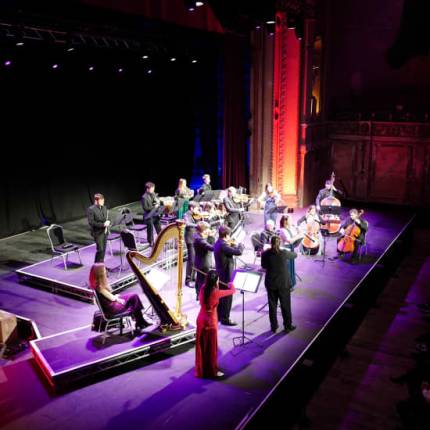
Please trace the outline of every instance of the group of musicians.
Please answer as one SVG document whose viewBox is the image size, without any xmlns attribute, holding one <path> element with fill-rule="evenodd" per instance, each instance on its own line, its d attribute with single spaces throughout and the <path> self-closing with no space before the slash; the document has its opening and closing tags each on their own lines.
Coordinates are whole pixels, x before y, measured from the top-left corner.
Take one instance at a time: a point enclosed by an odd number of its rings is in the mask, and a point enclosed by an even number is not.
<svg viewBox="0 0 430 430">
<path fill-rule="evenodd" d="M 261 233 L 259 251 L 263 253 L 271 249 L 276 250 L 280 247 L 285 250 L 288 278 L 288 292 L 293 289 L 296 283 L 295 262 L 296 250 L 305 255 L 320 255 L 325 251 L 322 245 L 328 236 L 336 236 L 338 242 L 337 251 L 340 258 L 347 254 L 351 254 L 353 263 L 358 262 L 359 247 L 364 243 L 368 227 L 367 221 L 363 219 L 362 212 L 351 208 L 348 218 L 341 222 L 334 195 L 339 192 L 334 185 L 333 175 L 318 194 L 315 204 L 310 206 L 295 225 L 291 214 L 282 214 L 278 229 L 276 225 L 277 214 L 284 211 L 285 207 L 281 205 L 281 197 L 271 184 L 267 184 L 258 201 L 264 208 L 264 229 Z M 195 289 L 197 301 L 201 289 L 205 281 L 205 274 L 211 269 L 213 252 L 217 272 L 220 280 L 227 285 L 230 281 L 235 267 L 234 256 L 241 256 L 245 247 L 231 239 L 232 230 L 238 225 L 243 218 L 245 209 L 243 203 L 236 198 L 237 190 L 233 187 L 227 188 L 227 195 L 223 200 L 222 209 L 216 208 L 212 202 L 205 202 L 204 206 L 195 201 L 190 201 L 194 194 L 188 187 L 185 179 L 180 179 L 175 194 L 175 201 L 187 200 L 186 207 L 182 204 L 176 207 L 177 213 L 185 222 L 185 243 L 187 248 L 186 285 Z M 95 262 L 99 263 L 104 261 L 108 233 L 111 224 L 102 194 L 95 194 L 94 205 L 89 208 L 87 214 L 91 232 L 96 244 Z M 147 239 L 150 246 L 154 246 L 154 228 L 158 235 L 161 230 L 162 203 L 155 192 L 155 184 L 147 181 L 141 201 L 143 212 L 143 220 L 147 227 Z M 267 254 L 261 263 L 266 266 L 266 285 L 269 295 L 269 311 L 272 330 L 276 331 L 276 306 L 279 298 L 283 314 L 286 327 L 292 327 L 290 309 L 286 299 L 270 289 L 271 279 L 276 279 L 276 263 L 268 262 L 282 259 L 276 251 L 270 259 Z M 219 321 L 225 325 L 237 325 L 230 317 L 232 295 L 221 298 L 218 308 Z M 212 190 L 209 175 L 204 175 L 202 185 L 196 193 L 201 196 Z"/>
</svg>

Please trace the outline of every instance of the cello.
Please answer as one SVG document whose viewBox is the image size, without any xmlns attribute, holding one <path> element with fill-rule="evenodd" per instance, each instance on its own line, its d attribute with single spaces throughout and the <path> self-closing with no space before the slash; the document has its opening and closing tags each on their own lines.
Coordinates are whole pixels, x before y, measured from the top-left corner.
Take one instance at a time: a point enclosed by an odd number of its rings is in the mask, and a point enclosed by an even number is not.
<svg viewBox="0 0 430 430">
<path fill-rule="evenodd" d="M 338 251 L 344 253 L 351 253 L 354 251 L 356 239 L 360 236 L 361 228 L 354 222 L 348 226 L 345 230 L 344 236 L 339 240 L 337 247 Z M 358 219 L 363 215 L 364 211 L 360 210 L 358 214 L 356 219 Z"/>
<path fill-rule="evenodd" d="M 306 221 L 306 231 L 304 232 L 304 236 L 302 240 L 302 246 L 305 253 L 310 255 L 314 255 L 318 253 L 320 244 L 319 240 L 319 236 L 320 226 L 318 222 L 315 219 L 313 215 L 308 215 Z"/>
<path fill-rule="evenodd" d="M 320 216 L 322 223 L 321 229 L 326 231 L 328 235 L 335 234 L 339 232 L 341 222 L 339 214 L 330 213 L 330 209 L 324 214 L 324 207 L 326 209 L 336 207 L 341 207 L 341 201 L 333 195 L 334 187 L 335 175 L 334 170 L 331 174 L 331 184 L 330 195 L 325 198 L 320 202 L 321 212 L 323 212 Z"/>
</svg>

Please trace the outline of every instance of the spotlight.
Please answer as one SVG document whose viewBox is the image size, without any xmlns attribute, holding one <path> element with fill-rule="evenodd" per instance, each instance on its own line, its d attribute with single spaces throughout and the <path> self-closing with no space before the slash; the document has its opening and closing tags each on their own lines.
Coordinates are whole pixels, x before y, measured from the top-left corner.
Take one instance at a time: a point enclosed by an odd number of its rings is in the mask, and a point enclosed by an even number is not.
<svg viewBox="0 0 430 430">
<path fill-rule="evenodd" d="M 170 60 L 171 62 L 175 62 L 176 60 L 176 58 L 175 57 L 171 57 Z"/>
<path fill-rule="evenodd" d="M 194 59 L 190 62 L 194 64 L 198 62 L 196 61 L 198 60 Z"/>
<path fill-rule="evenodd" d="M 202 1 L 188 0 L 184 0 L 185 6 L 187 9 L 187 10 L 191 12 L 195 10 L 195 9 L 204 5 L 204 2 Z"/>
<path fill-rule="evenodd" d="M 67 52 L 71 52 L 75 51 L 75 48 L 71 47 L 67 49 Z"/>
<path fill-rule="evenodd" d="M 4 66 L 8 67 L 11 66 L 12 62 L 9 60 L 7 60 L 4 62 Z"/>
<path fill-rule="evenodd" d="M 258 30 L 262 29 L 261 28 L 261 26 L 260 25 L 256 25 L 255 29 Z"/>
<path fill-rule="evenodd" d="M 50 67 L 53 69 L 54 69 L 54 70 L 59 68 L 59 65 L 58 64 L 54 64 Z"/>
<path fill-rule="evenodd" d="M 144 55 L 143 54 L 142 59 L 147 59 L 150 57 L 148 55 Z"/>
<path fill-rule="evenodd" d="M 118 73 L 123 73 L 124 69 L 123 68 L 119 68 L 117 69 Z"/>
<path fill-rule="evenodd" d="M 16 46 L 20 47 L 18 46 L 24 46 L 24 42 L 18 42 L 17 41 Z"/>
<path fill-rule="evenodd" d="M 147 74 L 152 74 L 152 70 L 150 68 L 148 71 L 147 69 Z"/>
<path fill-rule="evenodd" d="M 204 5 L 204 2 L 202 1 L 196 1 L 195 3 L 196 7 L 200 7 Z"/>
<path fill-rule="evenodd" d="M 88 69 L 90 71 L 94 71 L 94 66 L 89 66 Z"/>
<path fill-rule="evenodd" d="M 275 24 L 275 21 L 273 20 L 270 20 L 266 21 L 266 24 L 271 25 L 271 24 Z"/>
</svg>

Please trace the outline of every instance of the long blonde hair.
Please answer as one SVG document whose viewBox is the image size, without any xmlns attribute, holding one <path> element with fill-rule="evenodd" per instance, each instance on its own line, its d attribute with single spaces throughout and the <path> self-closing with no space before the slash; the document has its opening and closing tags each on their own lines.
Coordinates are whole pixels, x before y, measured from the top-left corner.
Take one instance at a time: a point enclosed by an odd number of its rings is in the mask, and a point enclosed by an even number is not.
<svg viewBox="0 0 430 430">
<path fill-rule="evenodd" d="M 104 263 L 94 263 L 90 270 L 89 279 L 89 285 L 91 289 L 96 290 L 102 288 L 106 289 L 110 291 L 111 289 L 107 277 L 106 273 L 106 269 Z"/>
</svg>

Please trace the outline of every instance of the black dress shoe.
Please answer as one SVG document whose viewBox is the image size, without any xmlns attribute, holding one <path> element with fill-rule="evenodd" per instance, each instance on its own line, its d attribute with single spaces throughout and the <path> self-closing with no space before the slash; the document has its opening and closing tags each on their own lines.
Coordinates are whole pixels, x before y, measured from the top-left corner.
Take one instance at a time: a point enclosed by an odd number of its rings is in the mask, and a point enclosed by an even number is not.
<svg viewBox="0 0 430 430">
<path fill-rule="evenodd" d="M 296 326 L 295 326 L 291 324 L 292 325 L 286 326 L 284 327 L 284 331 L 287 333 L 294 331 L 296 328 Z"/>
<path fill-rule="evenodd" d="M 271 327 L 271 331 L 274 333 L 276 333 L 277 329 L 278 331 L 278 326 L 274 327 Z"/>
<path fill-rule="evenodd" d="M 230 319 L 229 320 L 225 320 L 221 321 L 222 326 L 223 325 L 230 326 L 236 326 L 237 324 L 236 322 Z"/>
</svg>

